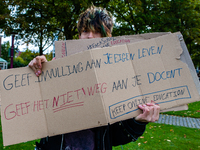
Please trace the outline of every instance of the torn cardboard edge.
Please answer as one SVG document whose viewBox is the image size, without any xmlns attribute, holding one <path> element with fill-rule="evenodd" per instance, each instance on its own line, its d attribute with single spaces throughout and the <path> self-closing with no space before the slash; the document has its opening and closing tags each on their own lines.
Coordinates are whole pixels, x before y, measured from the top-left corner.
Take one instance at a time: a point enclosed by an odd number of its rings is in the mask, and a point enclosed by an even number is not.
<svg viewBox="0 0 200 150">
<path fill-rule="evenodd" d="M 199 96 L 200 94 L 200 84 L 196 81 L 198 81 L 198 77 L 193 63 L 187 48 L 183 38 L 183 35 L 179 32 L 175 34 L 179 37 L 178 38 L 180 41 L 181 48 L 183 49 L 183 52 L 180 58 L 180 60 L 187 64 L 189 69 L 192 76 L 197 89 L 199 92 Z"/>
</svg>

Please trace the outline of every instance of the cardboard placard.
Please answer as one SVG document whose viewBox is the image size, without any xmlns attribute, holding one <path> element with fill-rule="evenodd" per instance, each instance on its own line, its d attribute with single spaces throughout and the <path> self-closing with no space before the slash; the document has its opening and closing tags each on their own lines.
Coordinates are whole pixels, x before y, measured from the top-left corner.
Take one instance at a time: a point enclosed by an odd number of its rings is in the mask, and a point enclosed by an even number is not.
<svg viewBox="0 0 200 150">
<path fill-rule="evenodd" d="M 56 58 L 62 58 L 66 56 L 69 56 L 73 54 L 88 50 L 90 49 L 108 47 L 114 46 L 131 43 L 142 41 L 158 37 L 163 35 L 170 34 L 170 32 L 156 32 L 154 33 L 150 33 L 134 35 L 129 35 L 113 37 L 108 37 L 91 39 L 85 40 L 86 39 L 73 40 L 57 41 L 55 42 L 55 46 L 56 52 L 55 50 Z M 174 111 L 186 110 L 188 109 L 188 105 L 186 103 L 185 105 L 171 108 L 170 109 L 162 110 L 161 111 L 161 112 Z"/>
<path fill-rule="evenodd" d="M 150 39 L 153 38 L 155 38 L 163 35 L 170 34 L 170 32 L 159 32 L 157 33 L 150 33 L 134 35 L 129 35 L 113 37 L 95 38 L 91 39 L 87 39 L 71 40 L 59 41 L 55 41 L 55 54 L 56 58 L 62 58 L 66 56 L 67 56 L 84 51 L 89 50 L 96 48 L 99 48 L 108 47 L 120 45 L 137 42 Z"/>
<path fill-rule="evenodd" d="M 200 85 L 197 77 L 194 73 L 194 67 L 188 54 L 184 47 L 185 45 L 180 33 L 168 34 L 147 40 L 143 40 L 133 43 L 89 50 L 49 62 L 43 64 L 43 72 L 40 77 L 36 77 L 32 70 L 27 67 L 0 71 L 0 87 L 2 104 L 1 115 L 3 134 L 3 141 L 5 146 L 49 136 L 81 130 L 110 124 L 136 116 L 141 112 L 138 108 L 138 104 L 144 104 L 153 101 L 159 104 L 162 110 L 186 104 L 200 100 Z"/>
</svg>

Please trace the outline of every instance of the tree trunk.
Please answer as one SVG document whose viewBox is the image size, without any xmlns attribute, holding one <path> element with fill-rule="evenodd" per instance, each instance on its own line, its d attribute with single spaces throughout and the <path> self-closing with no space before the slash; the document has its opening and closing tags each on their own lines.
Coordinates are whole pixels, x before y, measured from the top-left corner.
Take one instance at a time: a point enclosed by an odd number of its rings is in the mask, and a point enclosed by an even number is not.
<svg viewBox="0 0 200 150">
<path fill-rule="evenodd" d="M 41 28 L 40 33 L 40 44 L 39 51 L 40 55 L 43 55 L 43 45 L 42 47 L 43 41 L 43 32 Z"/>
</svg>

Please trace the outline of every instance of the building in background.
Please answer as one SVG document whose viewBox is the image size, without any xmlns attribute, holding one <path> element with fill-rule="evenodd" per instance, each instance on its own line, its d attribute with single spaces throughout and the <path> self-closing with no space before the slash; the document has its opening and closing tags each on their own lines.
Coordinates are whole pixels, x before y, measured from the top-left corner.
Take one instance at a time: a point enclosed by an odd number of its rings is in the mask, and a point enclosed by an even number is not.
<svg viewBox="0 0 200 150">
<path fill-rule="evenodd" d="M 8 65 L 7 61 L 1 58 L 0 59 L 0 70 L 8 69 L 7 68 Z"/>
</svg>

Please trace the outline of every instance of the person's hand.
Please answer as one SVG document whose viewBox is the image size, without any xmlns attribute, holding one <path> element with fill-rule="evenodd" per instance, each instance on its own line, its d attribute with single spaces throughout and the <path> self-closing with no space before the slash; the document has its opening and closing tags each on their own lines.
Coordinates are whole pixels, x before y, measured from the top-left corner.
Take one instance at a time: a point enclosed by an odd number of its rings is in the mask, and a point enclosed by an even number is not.
<svg viewBox="0 0 200 150">
<path fill-rule="evenodd" d="M 40 76 L 40 75 L 42 72 L 42 63 L 47 62 L 47 60 L 45 56 L 43 54 L 42 56 L 38 56 L 31 61 L 28 66 L 35 72 L 36 76 Z"/>
<path fill-rule="evenodd" d="M 143 113 L 135 117 L 135 120 L 141 122 L 154 122 L 158 120 L 159 119 L 160 107 L 161 106 L 154 104 L 156 103 L 146 103 L 148 104 L 138 105 L 138 106 L 143 112 Z"/>
</svg>

